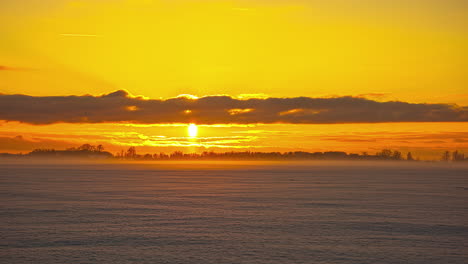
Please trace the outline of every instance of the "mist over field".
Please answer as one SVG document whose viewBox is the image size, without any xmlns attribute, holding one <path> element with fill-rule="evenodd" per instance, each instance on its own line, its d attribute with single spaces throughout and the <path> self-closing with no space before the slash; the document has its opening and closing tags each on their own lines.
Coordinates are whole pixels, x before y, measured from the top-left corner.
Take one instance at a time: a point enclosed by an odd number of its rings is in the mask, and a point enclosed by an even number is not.
<svg viewBox="0 0 468 264">
<path fill-rule="evenodd" d="M 468 255 L 464 246 L 468 241 L 468 166 L 461 164 L 444 163 L 370 162 L 221 162 L 185 162 L 119 163 L 96 164 L 88 163 L 0 163 L 0 231 L 2 238 L 0 245 L 1 259 L 7 263 L 461 263 L 465 263 Z"/>
</svg>

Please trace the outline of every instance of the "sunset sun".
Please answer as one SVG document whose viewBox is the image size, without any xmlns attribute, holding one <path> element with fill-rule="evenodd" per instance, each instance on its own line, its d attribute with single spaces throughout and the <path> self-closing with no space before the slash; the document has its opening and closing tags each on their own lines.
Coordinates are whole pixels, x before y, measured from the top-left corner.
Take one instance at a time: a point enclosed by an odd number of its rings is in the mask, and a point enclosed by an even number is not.
<svg viewBox="0 0 468 264">
<path fill-rule="evenodd" d="M 193 124 L 190 124 L 188 127 L 188 133 L 189 137 L 196 137 L 198 133 L 198 129 L 197 125 Z"/>
</svg>

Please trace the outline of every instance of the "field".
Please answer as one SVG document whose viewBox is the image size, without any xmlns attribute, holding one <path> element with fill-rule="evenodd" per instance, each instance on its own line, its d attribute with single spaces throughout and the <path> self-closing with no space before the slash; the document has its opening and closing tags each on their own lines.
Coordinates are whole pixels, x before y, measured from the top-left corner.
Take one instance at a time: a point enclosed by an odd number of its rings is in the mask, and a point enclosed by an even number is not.
<svg viewBox="0 0 468 264">
<path fill-rule="evenodd" d="M 144 164 L 34 164 L 6 163 L 0 164 L 0 257 L 3 263 L 228 263 L 432 263 L 465 263 L 468 258 L 468 166 L 455 164 L 390 162 L 376 163 L 355 162 L 349 163 L 332 162 L 286 163 L 236 163 L 214 164 L 208 162 L 201 164 L 190 163 Z"/>
</svg>

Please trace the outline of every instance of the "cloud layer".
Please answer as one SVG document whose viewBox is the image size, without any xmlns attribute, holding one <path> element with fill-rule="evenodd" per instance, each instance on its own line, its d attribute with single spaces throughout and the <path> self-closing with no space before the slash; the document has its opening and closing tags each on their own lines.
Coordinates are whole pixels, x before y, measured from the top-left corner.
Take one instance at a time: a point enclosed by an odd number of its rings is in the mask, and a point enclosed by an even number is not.
<svg viewBox="0 0 468 264">
<path fill-rule="evenodd" d="M 227 96 L 209 96 L 196 99 L 184 97 L 180 97 L 163 100 L 147 100 L 143 98 L 130 96 L 126 91 L 119 90 L 112 93 L 100 96 L 60 96 L 38 97 L 23 95 L 12 95 L 0 94 L 0 120 L 15 121 L 33 124 L 74 123 L 128 122 L 145 124 L 172 123 L 223 124 L 235 123 L 240 124 L 263 123 L 317 124 L 332 123 L 365 123 L 388 122 L 463 122 L 468 121 L 468 107 L 444 104 L 415 104 L 395 101 L 389 102 L 380 102 L 358 97 L 316 98 L 303 97 L 291 98 L 253 98 L 245 100 L 237 99 Z"/>
</svg>

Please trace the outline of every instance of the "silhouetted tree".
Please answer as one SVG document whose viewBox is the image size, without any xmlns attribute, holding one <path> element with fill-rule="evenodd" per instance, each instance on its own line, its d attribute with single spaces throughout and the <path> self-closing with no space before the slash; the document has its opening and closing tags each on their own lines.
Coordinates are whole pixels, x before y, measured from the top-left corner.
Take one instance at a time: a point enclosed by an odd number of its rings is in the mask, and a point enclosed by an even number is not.
<svg viewBox="0 0 468 264">
<path fill-rule="evenodd" d="M 448 162 L 449 160 L 450 162 L 450 153 L 449 151 L 445 151 L 442 156 L 441 160 L 444 161 Z"/>
<path fill-rule="evenodd" d="M 402 153 L 399 151 L 394 151 L 392 155 L 392 158 L 396 160 L 401 160 L 402 158 Z"/>
<path fill-rule="evenodd" d="M 95 146 L 88 144 L 85 144 L 81 145 L 79 148 L 78 146 L 78 150 L 85 151 L 93 151 L 95 150 Z"/>
<path fill-rule="evenodd" d="M 389 159 L 392 155 L 392 151 L 389 149 L 383 149 L 382 151 L 377 153 L 377 157 L 378 156 L 385 159 Z"/>
<path fill-rule="evenodd" d="M 182 151 L 174 151 L 170 156 L 171 159 L 179 159 L 183 158 L 184 155 Z"/>
<path fill-rule="evenodd" d="M 408 151 L 406 160 L 411 161 L 415 160 L 414 159 L 410 151 L 409 153 Z"/>
<path fill-rule="evenodd" d="M 96 151 L 100 152 L 104 151 L 104 147 L 100 144 L 96 147 Z"/>
<path fill-rule="evenodd" d="M 35 149 L 30 153 L 35 153 L 33 154 L 37 153 L 41 154 L 42 153 L 53 153 L 57 151 L 54 149 Z"/>
<path fill-rule="evenodd" d="M 130 158 L 132 159 L 136 157 L 137 156 L 136 149 L 136 148 L 132 146 L 132 147 L 129 148 L 126 153 L 126 158 Z"/>
<path fill-rule="evenodd" d="M 452 154 L 452 161 L 463 161 L 464 159 L 464 154 L 462 153 L 457 152 L 459 151 L 454 151 Z"/>
</svg>

